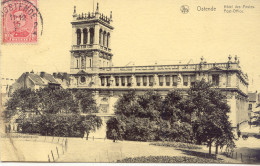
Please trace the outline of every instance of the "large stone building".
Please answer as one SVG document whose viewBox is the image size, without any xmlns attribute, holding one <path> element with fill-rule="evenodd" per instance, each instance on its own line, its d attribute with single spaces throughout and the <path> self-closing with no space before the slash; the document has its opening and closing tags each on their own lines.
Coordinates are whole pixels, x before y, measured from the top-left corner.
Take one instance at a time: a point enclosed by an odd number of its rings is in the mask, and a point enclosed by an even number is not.
<svg viewBox="0 0 260 166">
<path fill-rule="evenodd" d="M 204 79 L 213 83 L 215 87 L 223 91 L 228 97 L 227 101 L 231 108 L 230 119 L 234 128 L 242 128 L 246 126 L 248 121 L 248 79 L 247 75 L 243 73 L 236 56 L 233 60 L 230 55 L 225 63 L 206 63 L 202 57 L 200 63 L 195 64 L 162 65 L 140 66 L 112 67 L 112 62 L 113 54 L 110 45 L 114 27 L 112 25 L 112 11 L 108 17 L 100 13 L 97 5 L 96 11 L 91 13 L 83 14 L 77 14 L 74 7 L 72 26 L 72 34 L 71 63 L 70 69 L 71 79 L 71 88 L 91 90 L 95 95 L 100 109 L 98 115 L 102 117 L 105 123 L 108 118 L 113 115 L 114 106 L 120 95 L 134 89 L 139 95 L 149 90 L 154 90 L 163 95 L 167 94 L 170 90 L 179 89 L 185 91 L 197 80 Z M 105 124 L 102 129 L 96 134 L 102 137 L 105 136 Z"/>
</svg>

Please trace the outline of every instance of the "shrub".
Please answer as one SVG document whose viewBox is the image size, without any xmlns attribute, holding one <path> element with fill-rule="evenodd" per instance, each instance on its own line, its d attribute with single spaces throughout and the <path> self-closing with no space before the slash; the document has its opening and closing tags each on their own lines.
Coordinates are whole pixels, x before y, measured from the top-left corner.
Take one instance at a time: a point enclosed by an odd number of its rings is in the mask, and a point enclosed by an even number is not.
<svg viewBox="0 0 260 166">
<path fill-rule="evenodd" d="M 224 163 L 223 161 L 211 159 L 195 157 L 177 156 L 150 156 L 146 157 L 142 156 L 143 157 L 126 158 L 122 160 L 118 160 L 117 162 L 120 163 Z"/>
<path fill-rule="evenodd" d="M 201 149 L 201 146 L 192 144 L 177 142 L 152 142 L 154 143 L 150 143 L 150 145 L 160 146 L 173 147 L 178 148 L 193 149 Z"/>
</svg>

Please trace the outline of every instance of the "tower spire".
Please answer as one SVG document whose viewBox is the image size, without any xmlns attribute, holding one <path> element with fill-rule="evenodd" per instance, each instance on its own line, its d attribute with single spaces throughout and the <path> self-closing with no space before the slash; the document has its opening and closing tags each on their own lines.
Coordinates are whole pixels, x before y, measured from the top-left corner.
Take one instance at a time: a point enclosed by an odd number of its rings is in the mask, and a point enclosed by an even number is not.
<svg viewBox="0 0 260 166">
<path fill-rule="evenodd" d="M 110 20 L 112 23 L 112 11 L 110 11 Z"/>
<path fill-rule="evenodd" d="M 99 3 L 97 3 L 96 12 L 97 13 L 99 13 Z"/>
<path fill-rule="evenodd" d="M 94 0 L 93 1 L 93 14 L 94 12 Z"/>
<path fill-rule="evenodd" d="M 73 14 L 76 14 L 76 6 L 74 6 L 74 10 Z"/>
<path fill-rule="evenodd" d="M 75 20 L 77 16 L 76 11 L 76 6 L 74 6 L 74 10 L 73 15 L 72 15 Z"/>
</svg>

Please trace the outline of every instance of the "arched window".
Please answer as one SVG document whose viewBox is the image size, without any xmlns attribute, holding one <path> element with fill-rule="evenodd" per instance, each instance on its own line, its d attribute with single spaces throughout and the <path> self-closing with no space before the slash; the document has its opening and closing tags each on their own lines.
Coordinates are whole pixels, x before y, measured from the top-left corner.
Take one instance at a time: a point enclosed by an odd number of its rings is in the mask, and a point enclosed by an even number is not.
<svg viewBox="0 0 260 166">
<path fill-rule="evenodd" d="M 109 49 L 110 45 L 110 33 L 108 33 L 107 36 L 107 46 Z"/>
<path fill-rule="evenodd" d="M 87 40 L 88 34 L 87 29 L 83 29 L 83 43 L 84 45 L 87 44 Z"/>
<path fill-rule="evenodd" d="M 81 43 L 81 30 L 79 29 L 78 28 L 76 32 L 77 34 L 77 45 L 80 45 Z"/>
<path fill-rule="evenodd" d="M 103 46 L 106 46 L 106 31 L 104 31 L 103 34 Z"/>
<path fill-rule="evenodd" d="M 99 44 L 102 45 L 102 29 L 100 29 L 99 34 Z"/>
<path fill-rule="evenodd" d="M 93 44 L 94 42 L 94 29 L 92 27 L 90 30 L 90 44 Z"/>
</svg>

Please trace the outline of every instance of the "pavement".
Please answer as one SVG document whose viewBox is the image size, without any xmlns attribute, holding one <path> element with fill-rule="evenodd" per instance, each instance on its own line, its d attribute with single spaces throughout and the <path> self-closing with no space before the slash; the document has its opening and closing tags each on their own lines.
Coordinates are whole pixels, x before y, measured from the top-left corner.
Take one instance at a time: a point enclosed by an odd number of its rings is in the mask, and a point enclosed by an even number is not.
<svg viewBox="0 0 260 166">
<path fill-rule="evenodd" d="M 1 150 L 0 152 L 1 156 L 1 161 L 23 162 L 25 161 L 30 162 L 48 162 L 48 160 L 53 161 L 54 156 L 54 160 L 55 160 L 59 157 L 57 153 L 61 156 L 65 150 L 64 146 L 64 142 L 63 138 L 55 137 L 48 137 L 31 135 L 13 134 L 7 135 L 1 134 L 0 146 Z M 51 156 L 53 152 L 53 157 Z M 62 143 L 63 140 L 63 145 Z"/>
<path fill-rule="evenodd" d="M 67 138 L 68 145 L 67 152 L 64 145 L 66 138 L 60 137 L 55 137 L 35 136 L 31 138 L 27 138 L 30 135 L 20 136 L 16 139 L 14 134 L 12 137 L 3 137 L 1 134 L 1 161 L 35 161 L 48 162 L 48 160 L 57 162 L 116 162 L 117 160 L 121 160 L 128 157 L 153 156 L 180 156 L 195 157 L 194 153 L 189 153 L 195 151 L 203 154 L 203 155 L 208 153 L 208 148 L 206 147 L 197 150 L 181 149 L 170 147 L 156 146 L 152 145 L 148 142 L 126 141 L 118 141 L 114 143 L 112 140 L 102 139 L 92 139 L 88 140 L 80 138 Z M 238 147 L 242 147 L 246 146 L 251 147 L 259 147 L 259 143 L 256 144 L 255 141 L 260 141 L 250 138 L 247 140 L 240 139 L 238 143 Z M 218 155 L 218 157 L 226 162 L 231 163 L 241 163 L 241 161 L 229 158 L 222 155 Z M 214 153 L 215 148 L 212 146 L 212 153 Z"/>
<path fill-rule="evenodd" d="M 174 148 L 149 145 L 149 142 L 122 141 L 115 142 L 115 143 L 111 140 L 95 139 L 97 140 L 89 140 L 73 138 L 68 139 L 68 150 L 66 154 L 57 160 L 57 162 L 115 162 L 122 159 L 129 157 L 152 156 L 187 156 L 179 150 L 175 150 Z"/>
</svg>

